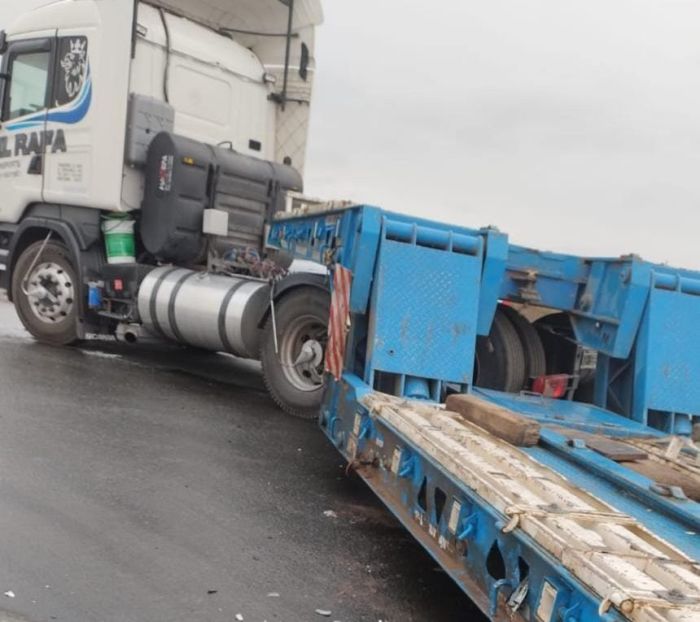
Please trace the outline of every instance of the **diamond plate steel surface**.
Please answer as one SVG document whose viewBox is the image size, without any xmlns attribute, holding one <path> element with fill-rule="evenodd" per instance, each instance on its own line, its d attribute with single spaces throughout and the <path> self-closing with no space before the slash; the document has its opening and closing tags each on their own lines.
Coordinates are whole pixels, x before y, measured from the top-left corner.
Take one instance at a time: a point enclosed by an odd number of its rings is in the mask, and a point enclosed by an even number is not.
<svg viewBox="0 0 700 622">
<path fill-rule="evenodd" d="M 652 289 L 647 312 L 640 333 L 637 379 L 637 391 L 645 391 L 645 408 L 662 411 L 700 416 L 700 297 L 675 291 Z"/>
<path fill-rule="evenodd" d="M 472 381 L 482 263 L 482 258 L 398 242 L 383 240 L 375 287 L 375 303 L 370 338 L 373 345 L 374 368 L 381 371 L 466 384 Z"/>
</svg>

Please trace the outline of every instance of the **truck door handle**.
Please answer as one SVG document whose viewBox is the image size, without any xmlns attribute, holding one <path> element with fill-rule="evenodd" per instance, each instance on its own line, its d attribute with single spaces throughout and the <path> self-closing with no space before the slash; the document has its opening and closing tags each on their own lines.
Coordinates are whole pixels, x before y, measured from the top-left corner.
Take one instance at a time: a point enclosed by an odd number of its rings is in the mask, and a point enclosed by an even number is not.
<svg viewBox="0 0 700 622">
<path fill-rule="evenodd" d="M 27 171 L 29 175 L 43 175 L 43 155 L 34 155 L 31 160 Z"/>
</svg>

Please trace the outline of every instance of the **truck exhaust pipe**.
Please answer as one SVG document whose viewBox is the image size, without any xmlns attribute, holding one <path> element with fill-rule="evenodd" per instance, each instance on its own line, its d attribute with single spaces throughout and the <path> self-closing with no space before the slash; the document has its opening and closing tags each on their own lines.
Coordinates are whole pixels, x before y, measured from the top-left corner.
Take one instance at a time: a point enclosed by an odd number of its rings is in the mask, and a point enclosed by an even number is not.
<svg viewBox="0 0 700 622">
<path fill-rule="evenodd" d="M 144 340 L 143 330 L 141 326 L 137 324 L 119 324 L 115 333 L 115 337 L 118 342 L 134 345 Z"/>
</svg>

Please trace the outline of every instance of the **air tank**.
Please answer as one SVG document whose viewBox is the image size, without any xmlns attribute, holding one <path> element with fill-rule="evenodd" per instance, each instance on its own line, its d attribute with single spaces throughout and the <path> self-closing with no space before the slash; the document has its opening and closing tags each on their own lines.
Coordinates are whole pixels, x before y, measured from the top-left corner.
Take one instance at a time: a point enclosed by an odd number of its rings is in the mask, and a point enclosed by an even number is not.
<svg viewBox="0 0 700 622">
<path fill-rule="evenodd" d="M 243 358 L 258 359 L 261 333 L 258 326 L 269 304 L 270 289 L 267 283 L 247 278 L 223 276 L 173 267 L 160 267 L 148 274 L 139 289 L 138 308 L 143 326 L 154 335 L 192 346 L 214 351 L 227 352 Z"/>
</svg>

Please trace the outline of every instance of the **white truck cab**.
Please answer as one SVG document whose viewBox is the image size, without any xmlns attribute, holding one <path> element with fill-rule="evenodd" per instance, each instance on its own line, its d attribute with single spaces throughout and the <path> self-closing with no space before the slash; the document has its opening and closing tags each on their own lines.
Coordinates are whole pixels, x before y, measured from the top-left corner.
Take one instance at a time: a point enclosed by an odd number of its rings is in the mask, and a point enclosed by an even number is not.
<svg viewBox="0 0 700 622">
<path fill-rule="evenodd" d="M 313 77 L 314 26 L 321 21 L 320 7 L 315 0 L 297 0 L 292 28 L 287 89 L 287 106 L 278 103 L 284 79 L 288 6 L 279 0 L 253 0 L 233 2 L 203 3 L 182 0 L 147 3 L 130 0 L 62 0 L 23 14 L 5 32 L 7 44 L 3 72 L 8 75 L 3 99 L 0 149 L 0 222 L 18 223 L 27 207 L 38 201 L 116 211 L 139 209 L 144 186 L 135 163 L 125 161 L 131 101 L 138 95 L 168 104 L 174 113 L 174 133 L 211 144 L 231 144 L 237 152 L 269 160 L 292 162 L 297 170 L 303 170 Z"/>
<path fill-rule="evenodd" d="M 309 287 L 322 292 L 316 326 L 328 322 L 323 310 L 328 293 L 316 274 L 280 279 L 286 269 L 272 270 L 279 282 L 271 294 L 250 282 L 262 283 L 271 274 L 264 246 L 265 226 L 277 211 L 286 209 L 288 192 L 301 193 L 313 85 L 315 28 L 323 21 L 320 0 L 61 0 L 24 13 L 18 5 L 16 20 L 1 33 L 2 73 L 0 88 L 0 288 L 6 289 L 25 327 L 39 340 L 60 344 L 70 343 L 92 331 L 135 335 L 139 326 L 161 337 L 257 359 L 272 299 L 309 294 Z M 287 355 L 288 363 L 270 363 L 280 380 L 297 364 L 298 374 L 286 384 L 298 391 L 290 400 L 271 391 L 280 404 L 310 414 L 320 399 L 323 346 L 304 329 Z M 109 256 L 108 232 L 126 231 L 125 252 Z M 146 290 L 154 302 L 170 291 L 167 331 L 156 313 L 158 303 L 144 300 Z M 182 271 L 171 289 L 166 288 L 168 267 Z M 201 287 L 190 297 L 183 282 L 191 277 Z M 195 317 L 191 332 L 176 324 Z"/>
</svg>

